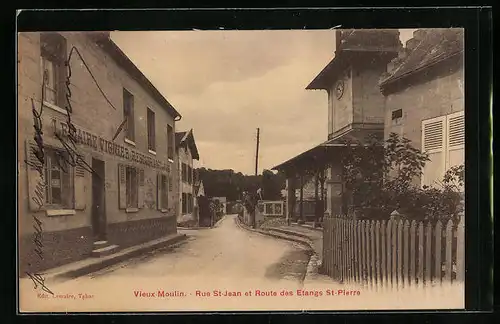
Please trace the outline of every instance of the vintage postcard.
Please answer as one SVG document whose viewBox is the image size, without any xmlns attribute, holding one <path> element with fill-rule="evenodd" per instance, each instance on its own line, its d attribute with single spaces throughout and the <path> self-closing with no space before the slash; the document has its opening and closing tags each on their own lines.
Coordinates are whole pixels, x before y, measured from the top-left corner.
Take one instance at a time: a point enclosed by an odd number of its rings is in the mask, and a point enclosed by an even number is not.
<svg viewBox="0 0 500 324">
<path fill-rule="evenodd" d="M 18 262 L 20 312 L 73 312 L 164 311 L 171 312 L 440 309 L 464 309 L 464 218 L 464 29 L 333 29 L 329 30 L 24 32 L 18 34 Z"/>
</svg>

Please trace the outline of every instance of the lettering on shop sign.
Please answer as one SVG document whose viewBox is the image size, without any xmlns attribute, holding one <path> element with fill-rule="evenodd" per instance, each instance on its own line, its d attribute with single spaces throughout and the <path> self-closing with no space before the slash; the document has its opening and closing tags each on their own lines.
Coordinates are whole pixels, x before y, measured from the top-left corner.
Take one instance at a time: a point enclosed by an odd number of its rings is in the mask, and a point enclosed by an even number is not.
<svg viewBox="0 0 500 324">
<path fill-rule="evenodd" d="M 106 139 L 81 129 L 76 127 L 70 130 L 67 123 L 56 119 L 52 117 L 52 126 L 55 136 L 59 138 L 72 138 L 75 144 L 83 145 L 95 151 L 112 155 L 134 162 L 142 164 L 150 167 L 168 172 L 170 172 L 170 165 L 163 161 L 151 157 L 136 150 L 117 144 L 112 141 Z"/>
</svg>

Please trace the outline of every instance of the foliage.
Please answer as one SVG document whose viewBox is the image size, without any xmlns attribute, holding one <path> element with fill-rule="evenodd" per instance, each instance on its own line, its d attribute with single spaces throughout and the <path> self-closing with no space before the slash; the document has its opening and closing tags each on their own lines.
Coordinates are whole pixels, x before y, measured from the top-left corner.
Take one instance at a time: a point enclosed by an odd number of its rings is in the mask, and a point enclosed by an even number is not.
<svg viewBox="0 0 500 324">
<path fill-rule="evenodd" d="M 263 198 L 267 200 L 271 200 L 280 199 L 281 195 L 281 190 L 285 185 L 285 179 L 284 175 L 280 173 L 276 174 L 268 170 L 264 170 L 262 175 L 255 176 L 253 175 L 244 175 L 240 172 L 236 173 L 232 170 L 216 170 L 201 168 L 197 170 L 199 175 L 199 179 L 203 181 L 205 193 L 208 197 L 226 197 L 228 201 L 234 201 L 243 199 L 243 192 L 255 192 L 258 188 L 262 188 Z"/>
<path fill-rule="evenodd" d="M 343 166 L 343 175 L 347 194 L 350 198 L 351 209 L 361 218 L 378 219 L 387 219 L 395 209 L 405 217 L 412 220 L 456 220 L 462 208 L 461 204 L 462 198 L 459 187 L 463 186 L 464 176 L 464 165 L 454 167 L 447 171 L 441 183 L 440 188 L 420 187 L 418 181 L 429 158 L 427 154 L 413 147 L 410 140 L 391 133 L 385 143 L 373 137 L 364 142 L 347 143 L 347 151 L 342 160 Z"/>
</svg>

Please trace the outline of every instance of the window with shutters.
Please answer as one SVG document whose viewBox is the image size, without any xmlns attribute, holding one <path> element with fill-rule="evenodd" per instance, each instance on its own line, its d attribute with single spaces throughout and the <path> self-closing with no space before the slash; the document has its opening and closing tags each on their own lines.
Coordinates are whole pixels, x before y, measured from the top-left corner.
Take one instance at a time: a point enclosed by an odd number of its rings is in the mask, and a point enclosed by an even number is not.
<svg viewBox="0 0 500 324">
<path fill-rule="evenodd" d="M 65 83 L 66 71 L 65 62 L 67 58 L 67 52 L 66 41 L 64 37 L 57 33 L 41 33 L 40 38 L 41 70 L 41 76 L 43 85 L 42 90 L 43 101 L 61 108 L 66 106 L 66 97 L 65 99 L 66 89 Z"/>
<path fill-rule="evenodd" d="M 193 209 L 193 195 L 190 193 L 187 194 L 188 204 L 187 213 L 192 213 Z"/>
<path fill-rule="evenodd" d="M 138 208 L 138 173 L 136 168 L 128 166 L 127 165 L 125 169 L 126 181 L 126 208 Z"/>
<path fill-rule="evenodd" d="M 160 188 L 161 186 L 161 209 L 167 209 L 168 207 L 168 180 L 167 176 L 162 174 L 160 177 L 161 181 Z"/>
<path fill-rule="evenodd" d="M 173 160 L 174 158 L 174 148 L 175 138 L 173 128 L 171 125 L 167 125 L 167 149 L 168 159 Z"/>
<path fill-rule="evenodd" d="M 74 186 L 73 182 L 74 172 L 74 168 L 67 163 L 63 163 L 64 159 L 60 158 L 68 152 L 45 147 L 45 168 L 44 166 L 46 185 L 46 190 L 45 195 L 47 207 L 58 209 L 74 209 L 74 201 L 73 197 L 74 193 Z"/>
<path fill-rule="evenodd" d="M 192 184 L 192 167 L 188 165 L 187 166 L 187 180 L 188 184 Z"/>
<path fill-rule="evenodd" d="M 187 200 L 186 193 L 183 192 L 182 195 L 182 214 L 186 214 L 187 210 L 186 206 Z"/>
<path fill-rule="evenodd" d="M 187 165 L 184 163 L 182 163 L 182 180 L 183 182 L 187 182 Z"/>
<path fill-rule="evenodd" d="M 156 152 L 155 131 L 155 114 L 152 110 L 148 108 L 147 111 L 147 125 L 148 145 L 148 149 L 151 151 Z"/>
<path fill-rule="evenodd" d="M 446 171 L 453 166 L 464 164 L 465 132 L 464 113 L 461 111 L 456 113 L 422 121 L 422 150 L 428 153 L 430 161 L 427 162 L 424 168 L 421 183 L 426 186 L 437 187 L 441 187 L 441 182 Z"/>
<path fill-rule="evenodd" d="M 135 143 L 135 131 L 134 108 L 134 96 L 130 92 L 123 88 L 123 110 L 125 122 L 125 128 L 124 130 L 125 134 L 125 138 Z"/>
</svg>

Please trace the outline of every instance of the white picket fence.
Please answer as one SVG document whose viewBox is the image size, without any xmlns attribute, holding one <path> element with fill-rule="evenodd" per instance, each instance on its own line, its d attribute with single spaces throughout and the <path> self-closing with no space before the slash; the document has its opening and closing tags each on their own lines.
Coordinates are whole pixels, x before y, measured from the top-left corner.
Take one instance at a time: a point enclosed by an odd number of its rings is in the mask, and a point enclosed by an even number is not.
<svg viewBox="0 0 500 324">
<path fill-rule="evenodd" d="M 463 218 L 456 226 L 450 221 L 444 225 L 439 222 L 435 223 L 397 220 L 380 221 L 364 220 L 356 220 L 343 216 L 325 216 L 324 221 L 323 248 L 323 263 L 322 267 L 325 274 L 341 282 L 348 282 L 379 286 L 398 286 L 423 285 L 448 282 L 464 281 L 464 222 Z"/>
</svg>

